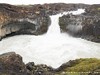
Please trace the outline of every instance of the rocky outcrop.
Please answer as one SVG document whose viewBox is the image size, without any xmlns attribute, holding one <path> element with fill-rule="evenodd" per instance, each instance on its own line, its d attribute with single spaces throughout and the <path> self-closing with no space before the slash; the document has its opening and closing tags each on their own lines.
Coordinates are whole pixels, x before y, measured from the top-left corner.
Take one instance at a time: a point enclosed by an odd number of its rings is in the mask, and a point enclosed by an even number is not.
<svg viewBox="0 0 100 75">
<path fill-rule="evenodd" d="M 72 36 L 79 37 L 89 40 L 96 42 L 100 42 L 100 17 L 96 16 L 91 16 L 81 15 L 77 15 L 67 14 L 69 15 L 65 15 L 59 18 L 59 22 L 60 28 L 62 32 L 66 32 L 72 35 Z"/>
<path fill-rule="evenodd" d="M 25 34 L 39 35 L 42 34 L 46 33 L 51 22 L 50 18 L 49 16 L 44 13 L 46 12 L 42 10 L 41 12 L 32 12 L 32 11 L 31 7 L 27 7 L 15 6 L 5 4 L 1 4 L 0 7 L 0 38 L 2 38 L 6 37 L 10 35 Z"/>
<path fill-rule="evenodd" d="M 90 75 L 95 75 L 96 72 L 98 72 L 98 75 L 100 74 L 100 69 L 99 71 L 100 67 L 100 59 L 93 58 L 81 59 L 71 60 L 68 62 L 63 64 L 58 68 L 55 69 L 49 66 L 43 64 L 37 65 L 36 66 L 34 62 L 30 62 L 26 64 L 24 64 L 24 63 L 21 56 L 13 52 L 10 52 L 0 55 L 0 75 L 65 75 L 69 74 L 70 71 L 72 73 L 73 71 L 73 75 L 76 71 L 76 73 L 78 72 L 82 73 L 80 72 L 88 72 L 89 74 Z"/>
</svg>

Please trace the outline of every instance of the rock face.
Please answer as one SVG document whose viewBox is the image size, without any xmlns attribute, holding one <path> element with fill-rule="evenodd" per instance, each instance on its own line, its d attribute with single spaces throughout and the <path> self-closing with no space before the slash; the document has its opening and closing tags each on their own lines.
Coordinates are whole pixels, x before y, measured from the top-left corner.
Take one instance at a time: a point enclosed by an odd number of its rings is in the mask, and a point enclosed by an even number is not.
<svg viewBox="0 0 100 75">
<path fill-rule="evenodd" d="M 77 15 L 67 14 L 69 15 L 65 15 L 59 18 L 59 24 L 62 32 L 66 32 L 76 37 L 80 37 L 85 39 L 97 42 L 100 42 L 100 17 L 96 16 L 91 16 L 81 15 Z"/>
<path fill-rule="evenodd" d="M 28 7 L 14 6 L 6 4 L 1 4 L 0 7 L 0 38 L 7 37 L 8 35 L 23 34 L 27 34 L 38 35 L 46 33 L 51 22 L 51 21 L 49 16 L 44 13 L 46 12 L 42 10 L 42 12 L 40 9 L 40 12 L 33 12 L 31 7 Z"/>
</svg>

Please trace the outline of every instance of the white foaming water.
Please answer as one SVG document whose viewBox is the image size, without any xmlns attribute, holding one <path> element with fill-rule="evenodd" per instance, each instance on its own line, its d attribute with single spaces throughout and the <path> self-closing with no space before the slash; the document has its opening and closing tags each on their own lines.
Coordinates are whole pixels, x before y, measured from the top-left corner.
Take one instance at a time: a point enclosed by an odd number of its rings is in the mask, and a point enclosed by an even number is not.
<svg viewBox="0 0 100 75">
<path fill-rule="evenodd" d="M 23 61 L 26 63 L 32 61 L 33 61 L 37 64 L 46 64 L 51 66 L 55 68 L 59 67 L 62 64 L 70 60 L 71 60 L 79 58 L 100 58 L 100 44 L 98 43 L 96 43 L 84 40 L 79 38 L 75 38 L 63 33 L 63 34 L 60 33 L 60 29 L 58 23 L 58 19 L 60 15 L 61 17 L 61 14 L 59 14 L 57 15 L 51 16 L 52 23 L 50 27 L 49 28 L 48 32 L 45 34 L 40 36 L 28 35 L 24 35 L 14 36 L 9 38 L 3 39 L 5 40 L 0 41 L 0 54 L 7 52 L 13 51 L 19 54 L 23 57 Z M 76 12 L 80 14 L 79 12 L 83 10 L 81 9 Z M 72 11 L 70 12 L 74 13 L 77 11 Z"/>
</svg>

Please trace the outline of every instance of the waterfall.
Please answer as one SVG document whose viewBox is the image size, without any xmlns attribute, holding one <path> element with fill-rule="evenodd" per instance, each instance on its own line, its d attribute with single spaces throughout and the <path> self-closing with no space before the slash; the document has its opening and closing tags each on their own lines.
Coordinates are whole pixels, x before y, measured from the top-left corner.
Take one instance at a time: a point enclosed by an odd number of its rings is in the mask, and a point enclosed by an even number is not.
<svg viewBox="0 0 100 75">
<path fill-rule="evenodd" d="M 54 15 L 56 16 L 51 16 L 52 21 L 51 26 L 50 26 L 48 31 L 47 34 L 48 35 L 52 33 L 53 34 L 60 34 L 60 28 L 58 24 L 59 21 L 58 18 L 59 15 Z"/>
<path fill-rule="evenodd" d="M 61 35 L 60 30 L 59 23 L 58 25 L 59 21 L 59 17 L 62 17 L 60 16 L 72 13 L 75 15 L 77 15 L 83 13 L 84 13 L 85 10 L 83 9 L 79 9 L 76 11 L 63 12 L 63 14 L 61 14 L 61 13 L 56 15 L 50 16 L 52 18 L 52 22 L 51 26 L 50 26 L 48 31 L 46 35 L 53 34 L 58 35 L 56 34 Z"/>
<path fill-rule="evenodd" d="M 60 30 L 58 23 L 58 18 L 62 15 L 60 14 L 59 14 L 57 15 L 50 16 L 52 21 L 52 22 L 47 33 L 48 34 L 40 35 L 42 36 L 26 35 L 21 35 L 15 36 L 5 39 L 1 41 L 0 42 L 0 54 L 7 52 L 13 51 L 19 54 L 23 57 L 23 61 L 26 63 L 31 61 L 32 63 L 32 61 L 36 63 L 37 64 L 46 64 L 51 66 L 55 68 L 59 67 L 62 64 L 70 60 L 76 59 L 79 58 L 100 58 L 100 44 L 98 43 L 91 42 L 80 38 L 76 38 L 72 37 L 67 34 L 62 33 L 61 35 Z M 75 14 L 79 14 L 83 12 L 82 8 L 77 11 L 73 11 L 64 13 L 63 14 L 71 13 Z"/>
</svg>

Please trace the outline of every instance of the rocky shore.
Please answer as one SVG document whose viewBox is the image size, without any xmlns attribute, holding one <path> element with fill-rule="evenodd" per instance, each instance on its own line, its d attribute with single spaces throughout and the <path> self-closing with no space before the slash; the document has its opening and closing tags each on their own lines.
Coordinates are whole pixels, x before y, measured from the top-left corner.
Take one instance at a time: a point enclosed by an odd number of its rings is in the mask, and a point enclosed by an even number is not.
<svg viewBox="0 0 100 75">
<path fill-rule="evenodd" d="M 99 75 L 100 73 L 100 59 L 93 58 L 81 59 L 71 60 L 68 62 L 63 64 L 58 68 L 55 69 L 51 67 L 44 64 L 40 64 L 36 65 L 35 64 L 34 62 L 30 62 L 26 64 L 23 62 L 22 57 L 18 54 L 17 54 L 14 52 L 9 52 L 7 53 L 1 54 L 0 57 L 0 75 L 65 75 L 71 72 L 75 73 L 75 71 L 78 75 L 79 72 L 84 72 L 84 73 L 88 72 L 87 75 Z"/>
</svg>

